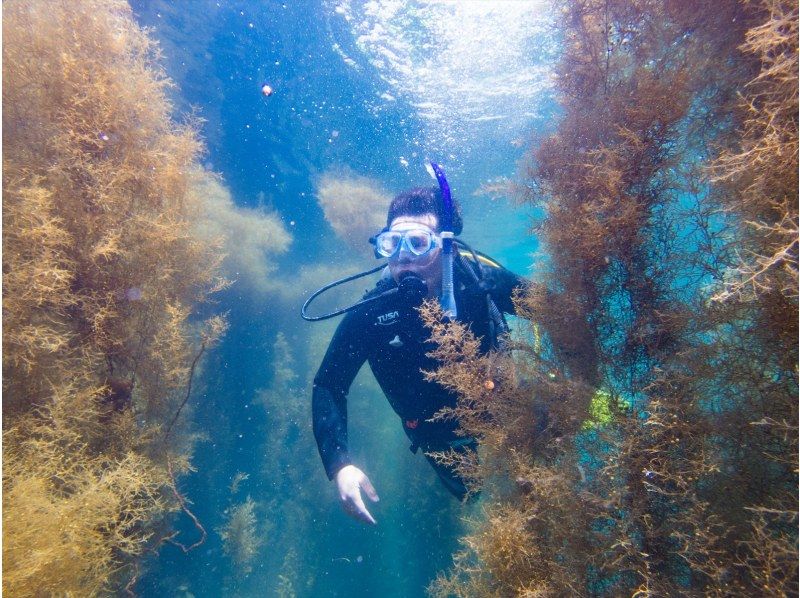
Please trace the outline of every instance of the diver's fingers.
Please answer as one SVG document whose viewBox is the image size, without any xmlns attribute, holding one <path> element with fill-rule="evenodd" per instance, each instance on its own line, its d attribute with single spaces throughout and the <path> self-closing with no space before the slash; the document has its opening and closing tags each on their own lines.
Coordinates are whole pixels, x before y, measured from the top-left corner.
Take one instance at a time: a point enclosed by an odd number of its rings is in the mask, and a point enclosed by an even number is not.
<svg viewBox="0 0 800 598">
<path fill-rule="evenodd" d="M 352 504 L 354 508 L 353 514 L 359 519 L 365 522 L 375 525 L 376 521 L 369 512 L 366 507 L 361 496 L 360 491 L 350 498 L 352 498 Z"/>
<path fill-rule="evenodd" d="M 376 500 L 377 496 L 374 489 L 364 473 L 359 469 L 352 465 L 347 465 L 338 471 L 335 477 L 341 503 L 347 513 L 356 518 L 367 523 L 376 524 L 376 522 L 365 506 L 361 494 L 362 486 L 372 500 Z"/>
<path fill-rule="evenodd" d="M 372 502 L 378 502 L 379 498 L 371 482 L 365 474 L 361 482 L 362 487 Z"/>
</svg>

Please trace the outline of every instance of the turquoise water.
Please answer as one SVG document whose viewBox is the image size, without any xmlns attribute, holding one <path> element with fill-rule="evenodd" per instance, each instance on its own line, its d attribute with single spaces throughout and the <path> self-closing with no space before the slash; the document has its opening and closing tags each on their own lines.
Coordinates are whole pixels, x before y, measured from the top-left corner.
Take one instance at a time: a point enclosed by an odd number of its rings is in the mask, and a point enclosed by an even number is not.
<svg viewBox="0 0 800 598">
<path fill-rule="evenodd" d="M 265 263 L 245 271 L 236 260 L 247 239 L 234 241 L 226 274 L 237 282 L 208 311 L 229 313 L 231 327 L 225 339 L 205 363 L 200 386 L 192 400 L 198 438 L 193 464 L 198 471 L 180 481 L 208 535 L 207 542 L 187 555 L 167 545 L 150 561 L 135 590 L 141 596 L 420 596 L 437 573 L 449 567 L 466 516 L 476 515 L 480 505 L 461 506 L 441 486 L 421 454 L 413 455 L 396 418 L 365 367 L 348 399 L 351 454 L 372 480 L 382 500 L 371 509 L 379 525 L 367 528 L 344 515 L 322 467 L 311 433 L 309 385 L 337 321 L 310 325 L 299 318 L 299 305 L 318 285 L 374 265 L 367 254 L 347 245 L 318 201 L 324 177 L 362 177 L 391 196 L 409 187 L 434 184 L 425 167 L 428 159 L 441 163 L 464 210 L 464 239 L 518 273 L 529 274 L 536 261 L 537 241 L 527 230 L 530 214 L 477 190 L 501 177 L 513 177 L 535 136 L 551 129 L 556 109 L 551 93 L 551 69 L 556 51 L 544 2 L 459 2 L 338 1 L 236 2 L 199 0 L 190 2 L 132 1 L 135 17 L 159 42 L 167 75 L 177 83 L 172 96 L 178 114 L 193 112 L 204 119 L 201 131 L 207 145 L 206 167 L 220 174 L 236 206 L 272 213 L 292 239 L 287 251 L 254 250 L 255 259 Z M 251 553 L 232 554 L 221 532 L 248 499 L 253 500 L 249 522 Z M 186 544 L 198 537 L 189 520 L 176 521 Z M 341 300 L 352 300 L 371 283 L 356 284 Z M 261 94 L 264 83 L 273 89 L 271 96 Z"/>
</svg>

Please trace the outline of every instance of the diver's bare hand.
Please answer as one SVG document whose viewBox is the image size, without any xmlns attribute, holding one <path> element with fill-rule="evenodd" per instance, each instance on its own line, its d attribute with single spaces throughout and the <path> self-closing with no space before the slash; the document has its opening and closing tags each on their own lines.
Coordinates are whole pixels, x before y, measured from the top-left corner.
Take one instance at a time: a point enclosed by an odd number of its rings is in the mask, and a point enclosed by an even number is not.
<svg viewBox="0 0 800 598">
<path fill-rule="evenodd" d="M 347 465 L 337 472 L 335 479 L 341 503 L 346 512 L 353 517 L 366 523 L 376 524 L 375 520 L 367 509 L 363 501 L 360 490 L 363 489 L 372 502 L 377 502 L 379 498 L 368 477 L 359 469 L 352 465 Z"/>
</svg>

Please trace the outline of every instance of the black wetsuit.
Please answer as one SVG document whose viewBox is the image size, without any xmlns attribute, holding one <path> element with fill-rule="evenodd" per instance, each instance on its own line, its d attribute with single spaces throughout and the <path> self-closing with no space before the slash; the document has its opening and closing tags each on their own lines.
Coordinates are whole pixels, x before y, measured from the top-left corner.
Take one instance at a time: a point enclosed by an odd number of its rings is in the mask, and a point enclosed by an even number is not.
<svg viewBox="0 0 800 598">
<path fill-rule="evenodd" d="M 314 433 L 327 475 L 332 480 L 338 470 L 350 463 L 347 447 L 347 420 L 346 397 L 351 384 L 364 362 L 368 361 L 376 379 L 400 419 L 414 451 L 420 446 L 425 451 L 445 450 L 449 447 L 464 449 L 467 442 L 474 449 L 474 440 L 461 438 L 454 433 L 458 422 L 427 422 L 442 407 L 456 405 L 457 396 L 436 383 L 424 380 L 422 372 L 436 370 L 438 363 L 427 355 L 433 347 L 428 340 L 431 332 L 424 327 L 415 308 L 407 303 L 396 293 L 371 302 L 347 314 L 339 325 L 314 380 L 312 408 Z M 468 263 L 474 267 L 474 261 L 462 256 L 453 272 L 458 321 L 468 324 L 475 335 L 482 338 L 481 350 L 486 353 L 491 347 L 491 343 L 486 292 L 479 287 L 465 269 Z M 512 291 L 523 284 L 523 279 L 481 255 L 480 261 L 484 284 L 500 311 L 513 314 Z M 463 482 L 450 470 L 429 460 L 451 493 L 462 499 L 466 492 Z M 375 296 L 397 286 L 391 278 L 384 278 L 365 297 Z"/>
</svg>

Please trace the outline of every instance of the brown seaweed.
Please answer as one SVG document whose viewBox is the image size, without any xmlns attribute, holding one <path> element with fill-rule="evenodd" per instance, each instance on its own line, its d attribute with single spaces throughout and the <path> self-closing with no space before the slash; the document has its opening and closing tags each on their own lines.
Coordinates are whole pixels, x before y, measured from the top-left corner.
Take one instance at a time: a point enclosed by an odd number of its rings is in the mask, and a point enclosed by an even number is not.
<svg viewBox="0 0 800 598">
<path fill-rule="evenodd" d="M 171 83 L 158 65 L 158 48 L 135 23 L 126 2 L 91 0 L 84 2 L 6 2 L 3 7 L 3 523 L 3 590 L 10 595 L 95 595 L 120 589 L 136 579 L 136 558 L 167 540 L 168 515 L 184 507 L 174 477 L 188 470 L 192 439 L 180 419 L 167 439 L 163 427 L 177 412 L 190 384 L 191 362 L 204 335 L 188 322 L 193 305 L 224 284 L 216 276 L 222 257 L 217 245 L 198 239 L 192 231 L 201 204 L 195 190 L 204 175 L 198 165 L 202 149 L 195 123 L 176 124 L 167 95 Z M 221 331 L 215 319 L 208 327 Z"/>
<path fill-rule="evenodd" d="M 542 328 L 511 344 L 511 354 L 480 358 L 472 351 L 468 332 L 426 311 L 443 367 L 430 375 L 459 393 L 458 407 L 439 416 L 459 418 L 463 433 L 480 437 L 479 459 L 462 460 L 459 467 L 486 496 L 485 512 L 450 571 L 431 586 L 434 595 L 794 595 L 797 587 L 798 382 L 797 377 L 797 6 L 788 2 L 619 2 L 612 0 L 579 0 L 566 3 L 560 25 L 565 45 L 556 84 L 564 112 L 556 131 L 538 142 L 523 173 L 520 201 L 542 208 L 544 215 L 536 225 L 550 263 L 541 277 L 518 301 L 519 312 Z M 592 397 L 609 397 L 604 422 L 583 427 Z M 549 433 L 536 435 L 531 423 L 536 403 L 550 409 Z"/>
</svg>

